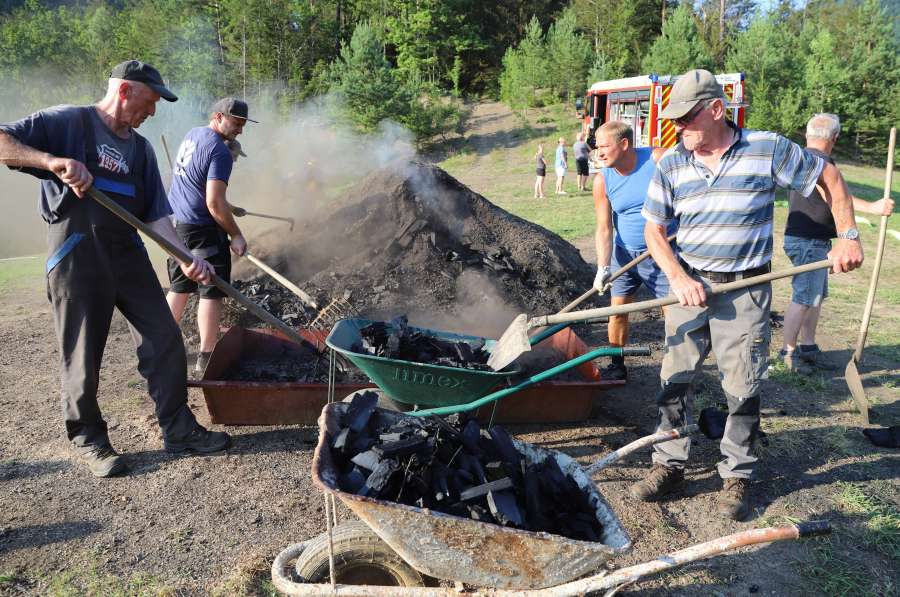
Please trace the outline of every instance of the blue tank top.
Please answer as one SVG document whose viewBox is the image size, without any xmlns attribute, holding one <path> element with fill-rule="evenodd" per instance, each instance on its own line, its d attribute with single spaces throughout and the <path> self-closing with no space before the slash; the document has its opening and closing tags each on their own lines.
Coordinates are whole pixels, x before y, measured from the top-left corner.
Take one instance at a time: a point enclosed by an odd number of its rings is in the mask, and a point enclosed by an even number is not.
<svg viewBox="0 0 900 597">
<path fill-rule="evenodd" d="M 644 237 L 644 226 L 646 221 L 641 212 L 656 165 L 652 158 L 652 147 L 636 148 L 637 159 L 634 171 L 627 175 L 622 175 L 613 168 L 602 168 L 601 173 L 604 179 L 607 196 L 611 204 L 614 230 L 614 243 L 630 251 L 645 251 L 647 247 Z M 677 225 L 674 221 L 670 226 L 669 235 L 676 229 Z"/>
</svg>

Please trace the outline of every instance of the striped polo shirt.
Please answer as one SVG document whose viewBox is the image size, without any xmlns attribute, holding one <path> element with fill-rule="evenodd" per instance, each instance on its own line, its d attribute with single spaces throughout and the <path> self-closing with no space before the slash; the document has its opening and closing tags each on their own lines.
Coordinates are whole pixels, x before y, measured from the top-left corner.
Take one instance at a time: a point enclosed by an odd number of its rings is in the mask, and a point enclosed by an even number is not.
<svg viewBox="0 0 900 597">
<path fill-rule="evenodd" d="M 672 220 L 678 220 L 677 249 L 680 257 L 694 269 L 721 272 L 738 272 L 766 265 L 772 258 L 774 198 L 776 185 L 808 195 L 812 193 L 824 166 L 824 161 L 777 133 L 736 129 L 739 134 L 720 160 L 718 172 L 712 172 L 680 143 L 665 153 L 658 163 L 642 211 L 644 218 L 658 225 L 668 226 Z"/>
</svg>

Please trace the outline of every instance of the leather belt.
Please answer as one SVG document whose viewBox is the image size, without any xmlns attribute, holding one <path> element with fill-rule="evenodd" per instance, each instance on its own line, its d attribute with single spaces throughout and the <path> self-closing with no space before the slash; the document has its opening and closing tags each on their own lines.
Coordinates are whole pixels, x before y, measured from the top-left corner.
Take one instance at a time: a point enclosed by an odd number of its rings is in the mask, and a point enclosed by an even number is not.
<svg viewBox="0 0 900 597">
<path fill-rule="evenodd" d="M 728 283 L 765 274 L 771 272 L 771 263 L 739 272 L 720 272 L 700 270 L 683 263 L 687 272 L 700 276 L 713 283 Z"/>
</svg>

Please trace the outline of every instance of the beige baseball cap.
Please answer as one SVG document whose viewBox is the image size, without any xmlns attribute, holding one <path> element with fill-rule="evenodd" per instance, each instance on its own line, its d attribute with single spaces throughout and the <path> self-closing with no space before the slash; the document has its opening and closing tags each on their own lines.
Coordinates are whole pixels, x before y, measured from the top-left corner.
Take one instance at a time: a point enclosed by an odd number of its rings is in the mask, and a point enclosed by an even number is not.
<svg viewBox="0 0 900 597">
<path fill-rule="evenodd" d="M 689 113 L 701 100 L 725 97 L 722 87 L 711 72 L 701 69 L 696 69 L 687 72 L 677 78 L 671 89 L 668 105 L 660 113 L 660 117 L 668 119 L 677 119 Z"/>
</svg>

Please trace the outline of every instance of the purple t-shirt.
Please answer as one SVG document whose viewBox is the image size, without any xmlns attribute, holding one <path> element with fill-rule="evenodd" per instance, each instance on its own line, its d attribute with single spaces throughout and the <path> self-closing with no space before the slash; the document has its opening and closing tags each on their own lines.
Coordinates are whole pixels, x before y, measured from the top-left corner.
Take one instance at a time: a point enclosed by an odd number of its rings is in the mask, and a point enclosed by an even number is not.
<svg viewBox="0 0 900 597">
<path fill-rule="evenodd" d="M 169 192 L 169 202 L 177 222 L 199 225 L 215 225 L 216 223 L 209 211 L 206 202 L 206 184 L 208 180 L 221 180 L 227 184 L 233 167 L 233 159 L 222 138 L 207 126 L 190 129 L 179 147 L 173 170 L 172 186 Z"/>
</svg>

